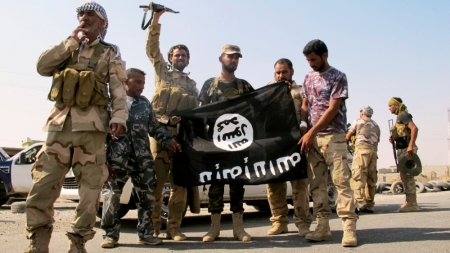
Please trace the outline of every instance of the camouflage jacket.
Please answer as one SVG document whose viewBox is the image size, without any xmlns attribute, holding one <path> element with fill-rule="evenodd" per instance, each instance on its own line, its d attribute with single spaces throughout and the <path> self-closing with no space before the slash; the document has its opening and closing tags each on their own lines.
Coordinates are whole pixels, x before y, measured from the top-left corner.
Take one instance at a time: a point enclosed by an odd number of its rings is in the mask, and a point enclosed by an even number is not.
<svg viewBox="0 0 450 253">
<path fill-rule="evenodd" d="M 380 129 L 378 125 L 375 121 L 371 120 L 366 120 L 362 118 L 359 118 L 354 120 L 349 129 L 349 131 L 355 134 L 355 146 L 362 145 L 366 145 L 377 148 L 380 138 Z"/>
<path fill-rule="evenodd" d="M 152 63 L 154 68 L 155 74 L 155 87 L 157 90 L 161 87 L 174 87 L 183 88 L 189 95 L 193 96 L 198 97 L 198 90 L 196 86 L 196 82 L 188 77 L 189 73 L 185 73 L 177 70 L 169 71 L 168 64 L 165 60 L 160 50 L 160 44 L 159 40 L 161 28 L 160 24 L 155 25 L 150 25 L 148 31 L 146 43 L 146 52 L 148 57 Z M 156 115 L 159 122 L 166 123 L 162 119 L 164 115 Z"/>
<path fill-rule="evenodd" d="M 128 129 L 126 135 L 121 137 L 113 142 L 122 142 L 123 145 L 128 145 L 129 142 L 133 149 L 128 148 L 120 149 L 123 150 L 134 150 L 135 156 L 139 161 L 139 164 L 145 164 L 142 162 L 146 159 L 153 159 L 150 150 L 149 135 L 157 140 L 160 145 L 165 147 L 175 140 L 165 131 L 164 127 L 160 125 L 156 118 L 156 116 L 148 99 L 145 96 L 135 97 L 131 105 L 129 113 L 129 117 L 126 124 Z"/>
<path fill-rule="evenodd" d="M 301 113 L 302 101 L 302 97 L 300 93 L 301 91 L 301 85 L 297 85 L 295 81 L 292 81 L 292 86 L 291 93 L 294 103 L 296 115 L 297 119 L 300 125 L 301 119 Z M 269 82 L 268 85 L 273 84 L 278 82 L 280 81 L 273 81 Z"/>
<path fill-rule="evenodd" d="M 122 83 L 127 79 L 124 67 L 124 63 L 120 58 L 119 50 L 115 46 L 102 42 L 98 39 L 89 44 L 85 44 L 80 51 L 80 44 L 71 37 L 41 54 L 37 62 L 37 70 L 40 75 L 45 76 L 52 76 L 54 71 L 61 70 L 68 64 L 75 66 L 77 70 L 86 70 L 96 44 L 101 43 L 106 44 L 103 51 L 94 70 L 96 76 L 101 76 L 109 84 L 110 102 L 112 106 L 111 120 L 109 114 L 105 108 L 91 105 L 87 108 L 83 110 L 75 104 L 74 106 L 68 107 L 61 103 L 56 102 L 47 121 L 44 131 L 62 131 L 66 116 L 70 115 L 72 119 L 72 131 L 95 131 L 110 132 L 109 126 L 113 123 L 117 123 L 126 126 L 126 121 L 128 117 L 128 110 L 126 104 L 126 94 Z"/>
</svg>

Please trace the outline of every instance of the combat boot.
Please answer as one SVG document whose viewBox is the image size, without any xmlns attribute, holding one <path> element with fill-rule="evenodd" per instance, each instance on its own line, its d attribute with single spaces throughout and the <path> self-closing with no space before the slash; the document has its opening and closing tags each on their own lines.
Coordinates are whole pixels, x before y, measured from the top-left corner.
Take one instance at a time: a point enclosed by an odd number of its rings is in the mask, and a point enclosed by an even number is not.
<svg viewBox="0 0 450 253">
<path fill-rule="evenodd" d="M 220 226 L 221 214 L 219 213 L 214 213 L 216 214 L 211 214 L 211 227 L 209 231 L 203 238 L 203 242 L 207 242 L 214 241 L 220 234 Z"/>
<path fill-rule="evenodd" d="M 186 235 L 180 232 L 179 229 L 180 228 L 171 228 L 166 230 L 166 239 L 173 239 L 175 241 L 182 241 L 186 239 Z"/>
<path fill-rule="evenodd" d="M 118 243 L 118 241 L 112 238 L 108 237 L 107 237 L 102 241 L 101 246 L 103 248 L 114 248 Z"/>
<path fill-rule="evenodd" d="M 310 233 L 305 235 L 305 239 L 311 241 L 318 241 L 316 242 L 323 241 L 327 241 L 332 239 L 329 223 L 329 215 L 323 215 L 321 216 L 317 216 L 316 219 L 318 224 L 317 225 L 314 231 Z"/>
<path fill-rule="evenodd" d="M 420 209 L 418 206 L 415 194 L 406 194 L 406 202 L 399 208 L 399 212 L 413 212 L 420 211 Z"/>
<path fill-rule="evenodd" d="M 39 228 L 38 229 L 28 234 L 26 238 L 30 240 L 30 244 L 24 252 L 25 253 L 47 253 L 49 252 L 49 248 L 48 248 L 51 237 L 53 226 L 48 227 L 47 226 Z"/>
<path fill-rule="evenodd" d="M 346 219 L 342 221 L 343 231 L 342 246 L 347 247 L 353 247 L 357 246 L 356 227 L 356 220 Z"/>
<path fill-rule="evenodd" d="M 161 239 L 152 237 L 148 237 L 146 238 L 139 238 L 137 242 L 139 243 L 137 244 L 144 244 L 154 246 L 162 244 L 164 242 Z"/>
<path fill-rule="evenodd" d="M 68 253 L 87 253 L 86 249 L 85 248 L 85 244 L 87 241 L 88 240 L 93 238 L 94 234 L 83 237 L 75 233 L 69 232 L 67 232 L 66 235 L 68 237 L 69 241 L 69 248 L 67 252 Z M 90 237 L 88 238 L 85 237 Z"/>
<path fill-rule="evenodd" d="M 251 241 L 251 236 L 247 233 L 246 232 L 242 226 L 243 224 L 243 213 L 239 212 L 235 212 L 237 213 L 233 213 L 232 217 L 233 223 L 233 236 L 237 239 L 241 241 Z"/>
<path fill-rule="evenodd" d="M 288 224 L 286 223 L 274 222 L 272 225 L 271 229 L 268 230 L 267 234 L 270 235 L 277 235 L 283 233 L 288 232 Z"/>
<path fill-rule="evenodd" d="M 298 232 L 299 236 L 304 237 L 308 234 L 311 233 L 310 228 L 310 224 L 308 223 L 300 223 L 298 226 Z"/>
<path fill-rule="evenodd" d="M 159 224 L 160 225 L 156 225 L 155 224 L 154 229 L 153 237 L 157 238 L 158 237 L 160 233 L 161 225 Z"/>
</svg>

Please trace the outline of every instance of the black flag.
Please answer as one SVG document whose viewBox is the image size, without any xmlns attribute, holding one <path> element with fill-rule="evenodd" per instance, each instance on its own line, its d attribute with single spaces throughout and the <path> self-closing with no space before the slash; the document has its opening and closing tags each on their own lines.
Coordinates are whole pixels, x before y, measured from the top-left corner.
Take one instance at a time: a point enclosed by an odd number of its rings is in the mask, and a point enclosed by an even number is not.
<svg viewBox="0 0 450 253">
<path fill-rule="evenodd" d="M 306 170 L 306 157 L 301 153 L 297 143 L 300 138 L 300 132 L 293 101 L 290 93 L 285 82 L 266 86 L 249 93 L 243 94 L 227 100 L 176 113 L 175 115 L 182 117 L 179 129 L 179 142 L 182 146 L 184 152 L 175 154 L 173 168 L 174 184 L 186 187 L 214 183 L 262 184 L 295 180 L 307 177 Z"/>
</svg>

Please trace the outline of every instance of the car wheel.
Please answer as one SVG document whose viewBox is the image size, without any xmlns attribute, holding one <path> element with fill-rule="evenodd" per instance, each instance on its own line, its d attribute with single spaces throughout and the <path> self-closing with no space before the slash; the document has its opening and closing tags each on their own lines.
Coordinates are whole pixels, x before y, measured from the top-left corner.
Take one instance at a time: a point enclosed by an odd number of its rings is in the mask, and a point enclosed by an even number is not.
<svg viewBox="0 0 450 253">
<path fill-rule="evenodd" d="M 128 213 L 129 209 L 121 205 L 120 205 L 118 213 L 118 218 L 120 219 L 122 218 Z M 101 219 L 102 217 L 102 206 L 100 206 L 96 214 L 97 217 Z"/>
<path fill-rule="evenodd" d="M 330 209 L 334 212 L 336 212 L 336 202 L 338 194 L 336 187 L 331 183 L 329 183 L 327 187 L 328 197 L 328 202 Z"/>
<path fill-rule="evenodd" d="M 404 193 L 404 187 L 403 182 L 399 181 L 395 181 L 397 182 L 392 183 L 391 188 L 391 192 L 394 194 L 400 194 Z"/>
<path fill-rule="evenodd" d="M 423 193 L 425 190 L 425 185 L 421 182 L 415 182 L 416 186 L 416 193 Z"/>
</svg>

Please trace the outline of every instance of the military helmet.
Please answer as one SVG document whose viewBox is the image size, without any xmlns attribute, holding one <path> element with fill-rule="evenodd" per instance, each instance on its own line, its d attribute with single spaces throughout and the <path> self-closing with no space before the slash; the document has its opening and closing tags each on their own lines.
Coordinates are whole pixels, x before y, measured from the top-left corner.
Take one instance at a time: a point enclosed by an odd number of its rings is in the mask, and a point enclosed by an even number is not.
<svg viewBox="0 0 450 253">
<path fill-rule="evenodd" d="M 105 38 L 108 26 L 108 20 L 106 12 L 104 8 L 99 4 L 94 1 L 90 0 L 88 0 L 76 9 L 77 15 L 78 16 L 80 12 L 85 11 L 95 11 L 100 18 L 104 20 L 105 20 L 105 27 L 102 28 L 100 32 L 100 36 L 102 40 L 103 39 Z"/>
</svg>

